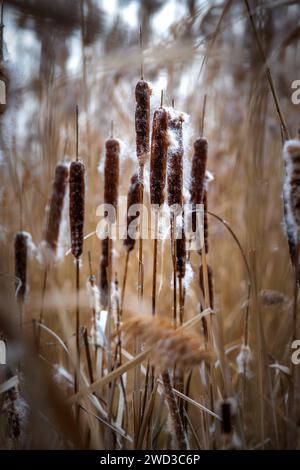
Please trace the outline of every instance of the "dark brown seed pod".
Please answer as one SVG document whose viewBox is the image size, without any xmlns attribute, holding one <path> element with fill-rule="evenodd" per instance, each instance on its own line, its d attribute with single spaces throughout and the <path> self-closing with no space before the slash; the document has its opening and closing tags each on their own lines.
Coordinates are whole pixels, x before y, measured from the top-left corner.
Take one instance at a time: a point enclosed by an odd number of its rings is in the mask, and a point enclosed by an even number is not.
<svg viewBox="0 0 300 470">
<path fill-rule="evenodd" d="M 214 309 L 214 295 L 213 276 L 213 271 L 210 265 L 207 266 L 208 276 L 209 298 L 210 298 L 210 308 L 213 309 Z M 204 280 L 203 271 L 203 267 L 202 264 L 199 270 L 199 284 L 203 294 L 203 296 L 205 291 L 204 288 Z"/>
<path fill-rule="evenodd" d="M 116 139 L 111 138 L 106 141 L 106 154 L 105 158 L 104 181 L 104 203 L 113 206 L 116 212 L 118 207 L 118 199 L 119 177 L 119 166 L 120 146 L 120 142 Z M 111 224 L 116 220 L 110 220 Z"/>
<path fill-rule="evenodd" d="M 143 80 L 139 80 L 136 86 L 135 92 L 136 104 L 135 119 L 136 141 L 136 147 L 137 157 L 140 165 L 143 166 L 148 159 L 149 155 L 150 143 L 150 101 L 151 89 L 148 83 Z"/>
<path fill-rule="evenodd" d="M 168 147 L 168 114 L 166 110 L 162 108 L 155 111 L 153 118 L 153 120 L 151 150 L 150 175 L 150 194 L 151 204 L 163 205 L 164 200 L 164 192 L 166 180 L 167 157 Z"/>
<path fill-rule="evenodd" d="M 101 304 L 102 308 L 106 308 L 108 304 L 108 294 L 109 290 L 108 281 L 108 258 L 105 257 L 107 256 L 102 255 L 100 263 L 100 292 Z"/>
<path fill-rule="evenodd" d="M 127 198 L 127 235 L 124 241 L 124 247 L 128 252 L 134 249 L 135 243 L 136 240 L 129 235 L 129 228 L 131 223 L 139 214 L 132 216 L 128 215 L 129 208 L 134 205 L 141 203 L 141 186 L 137 172 L 131 178 L 131 182 L 128 193 Z"/>
<path fill-rule="evenodd" d="M 68 179 L 68 167 L 64 164 L 57 164 L 55 171 L 55 175 L 52 189 L 52 193 L 49 205 L 47 217 L 47 221 L 45 235 L 45 240 L 50 248 L 55 253 L 57 249 L 58 243 L 60 225 L 62 216 L 62 212 L 64 203 L 64 199 L 67 187 Z"/>
<path fill-rule="evenodd" d="M 27 268 L 28 246 L 28 241 L 30 236 L 27 232 L 21 231 L 16 234 L 15 239 L 15 267 L 16 289 L 16 297 L 18 302 L 24 302 L 26 294 L 27 288 Z"/>
<path fill-rule="evenodd" d="M 69 195 L 70 200 L 69 211 L 70 220 L 71 242 L 71 251 L 75 258 L 79 258 L 82 255 L 84 238 L 83 233 L 84 225 L 85 203 L 85 165 L 79 161 L 75 161 L 71 163 L 70 169 L 69 186 L 70 190 Z"/>
<path fill-rule="evenodd" d="M 184 278 L 186 269 L 186 242 L 184 226 L 184 217 L 183 215 L 182 226 L 182 231 L 181 238 L 177 238 L 176 241 L 176 264 L 177 274 L 179 278 Z"/>
<path fill-rule="evenodd" d="M 200 136 L 194 143 L 194 154 L 192 160 L 191 174 L 190 183 L 190 202 L 192 205 L 193 212 L 192 223 L 192 228 L 194 232 L 196 229 L 196 218 L 194 212 L 196 209 L 196 205 L 201 204 L 203 197 L 205 185 L 205 176 L 207 160 L 208 144 L 206 138 Z"/>
<path fill-rule="evenodd" d="M 168 192 L 168 202 L 169 206 L 176 205 L 182 205 L 183 176 L 183 128 L 182 130 L 183 117 L 181 115 L 174 117 L 170 116 L 168 125 L 171 136 L 174 140 L 176 144 L 169 146 L 168 155 L 167 172 Z"/>
<path fill-rule="evenodd" d="M 225 400 L 220 404 L 221 419 L 222 417 L 221 425 L 222 433 L 225 434 L 231 434 L 232 432 L 232 407 L 231 403 Z"/>
</svg>

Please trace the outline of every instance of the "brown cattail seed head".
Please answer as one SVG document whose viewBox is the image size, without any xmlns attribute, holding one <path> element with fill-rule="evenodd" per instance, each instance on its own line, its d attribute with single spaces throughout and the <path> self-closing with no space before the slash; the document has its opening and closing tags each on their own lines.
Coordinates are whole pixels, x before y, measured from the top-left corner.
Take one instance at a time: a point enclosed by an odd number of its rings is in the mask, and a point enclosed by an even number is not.
<svg viewBox="0 0 300 470">
<path fill-rule="evenodd" d="M 69 188 L 70 188 L 69 195 L 70 200 L 69 209 L 70 220 L 71 242 L 71 251 L 75 258 L 79 258 L 82 255 L 84 236 L 83 237 L 85 205 L 85 165 L 79 161 L 72 162 L 70 167 Z"/>
<path fill-rule="evenodd" d="M 214 296 L 213 277 L 213 271 L 211 267 L 212 266 L 207 265 L 208 277 L 208 284 L 210 303 L 210 308 L 214 310 Z M 205 291 L 204 287 L 204 283 L 203 266 L 201 265 L 199 272 L 199 283 L 203 294 L 204 296 Z"/>
<path fill-rule="evenodd" d="M 135 245 L 135 239 L 130 236 L 129 232 L 129 228 L 131 223 L 138 215 L 134 216 L 128 215 L 129 208 L 134 205 L 141 204 L 141 186 L 137 172 L 131 178 L 131 182 L 128 193 L 127 198 L 127 235 L 124 241 L 124 246 L 127 251 L 133 250 Z"/>
<path fill-rule="evenodd" d="M 290 140 L 285 143 L 283 151 L 283 156 L 285 163 L 285 168 L 286 172 L 283 191 L 284 203 L 284 207 L 285 225 L 289 246 L 291 259 L 293 264 L 295 264 L 299 261 L 296 258 L 296 249 L 298 240 L 298 232 L 300 224 L 300 140 Z"/>
<path fill-rule="evenodd" d="M 28 243 L 31 237 L 27 232 L 21 231 L 16 234 L 15 239 L 15 267 L 16 289 L 16 297 L 19 302 L 24 302 L 26 294 L 27 288 L 27 267 L 28 247 Z"/>
<path fill-rule="evenodd" d="M 168 142 L 167 128 L 168 126 L 168 114 L 166 110 L 162 108 L 156 110 L 153 117 L 152 139 L 151 146 L 150 182 L 150 192 L 151 204 L 163 205 L 164 200 L 164 192 L 166 176 Z"/>
<path fill-rule="evenodd" d="M 205 185 L 205 176 L 207 160 L 207 156 L 208 144 L 205 138 L 202 137 L 197 139 L 194 143 L 194 154 L 192 159 L 192 163 L 190 183 L 190 201 L 193 207 L 193 211 L 196 211 L 196 206 L 202 203 Z M 192 223 L 193 232 L 196 230 L 196 219 L 195 214 L 193 214 Z"/>
<path fill-rule="evenodd" d="M 231 434 L 232 430 L 231 410 L 231 405 L 229 402 L 223 401 L 220 406 L 222 419 L 221 423 L 222 433 L 227 434 Z"/>
<path fill-rule="evenodd" d="M 120 146 L 120 142 L 116 139 L 111 138 L 106 141 L 106 154 L 105 158 L 104 181 L 104 203 L 113 206 L 116 212 L 118 207 L 118 198 L 119 176 L 119 168 Z M 114 219 L 109 222 L 113 223 Z"/>
<path fill-rule="evenodd" d="M 182 279 L 185 275 L 186 267 L 186 242 L 184 226 L 184 215 L 182 218 L 182 229 L 181 238 L 176 238 L 176 268 L 178 277 Z"/>
<path fill-rule="evenodd" d="M 205 181 L 205 176 L 207 160 L 207 156 L 208 144 L 206 138 L 201 137 L 194 142 L 194 154 L 192 160 L 191 176 L 190 185 L 190 197 L 191 203 L 200 204 L 202 200 L 204 191 Z"/>
<path fill-rule="evenodd" d="M 101 304 L 103 308 L 106 308 L 108 304 L 108 293 L 109 289 L 108 282 L 108 258 L 105 257 L 107 256 L 102 255 L 100 263 L 100 290 Z"/>
<path fill-rule="evenodd" d="M 45 236 L 45 240 L 50 248 L 55 252 L 57 248 L 58 242 L 60 225 L 61 221 L 65 195 L 68 181 L 68 167 L 63 164 L 57 164 L 55 171 L 55 176 L 53 184 L 52 193 L 49 205 L 47 217 L 47 222 Z"/>
<path fill-rule="evenodd" d="M 135 91 L 136 105 L 135 118 L 136 140 L 136 145 L 137 157 L 140 165 L 143 166 L 148 159 L 149 154 L 150 142 L 150 101 L 151 89 L 148 83 L 145 80 L 141 80 L 137 83 Z"/>
<path fill-rule="evenodd" d="M 222 421 L 221 422 L 221 429 L 223 434 L 227 434 L 228 435 L 232 434 L 235 415 L 236 415 L 236 402 L 234 398 L 226 398 L 228 399 L 221 400 L 218 405 Z"/>
<path fill-rule="evenodd" d="M 172 144 L 169 146 L 168 155 L 168 202 L 169 206 L 176 205 L 182 205 L 183 176 L 183 131 L 182 127 L 183 119 L 182 115 L 174 116 L 169 116 L 169 132 Z"/>
</svg>

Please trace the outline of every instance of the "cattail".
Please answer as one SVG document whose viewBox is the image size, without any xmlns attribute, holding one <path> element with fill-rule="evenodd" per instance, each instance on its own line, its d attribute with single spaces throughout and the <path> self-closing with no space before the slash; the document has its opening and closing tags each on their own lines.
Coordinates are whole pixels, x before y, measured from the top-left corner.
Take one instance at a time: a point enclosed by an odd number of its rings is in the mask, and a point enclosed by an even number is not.
<svg viewBox="0 0 300 470">
<path fill-rule="evenodd" d="M 100 286 L 101 304 L 103 308 L 106 308 L 108 304 L 108 298 L 109 284 L 108 277 L 109 255 L 109 240 L 110 239 L 106 238 L 102 241 L 102 254 L 100 262 Z"/>
<path fill-rule="evenodd" d="M 182 129 L 183 117 L 180 113 L 175 115 L 171 114 L 169 118 L 169 130 L 171 145 L 169 146 L 168 157 L 168 178 L 167 176 L 168 184 L 168 202 L 169 206 L 178 205 L 182 205 L 183 176 L 183 131 Z"/>
<path fill-rule="evenodd" d="M 106 141 L 106 154 L 105 158 L 104 181 L 104 204 L 110 205 L 114 207 L 115 211 L 117 211 L 118 205 L 118 199 L 119 177 L 119 165 L 120 147 L 120 143 L 117 139 L 111 138 Z M 114 223 L 114 220 L 109 221 Z"/>
<path fill-rule="evenodd" d="M 214 298 L 213 279 L 213 271 L 210 265 L 207 266 L 208 278 L 208 284 L 210 303 L 210 308 L 213 309 L 214 309 Z M 204 280 L 203 271 L 203 267 L 202 264 L 199 270 L 199 284 L 201 289 L 204 295 L 205 290 L 204 289 Z"/>
<path fill-rule="evenodd" d="M 119 170 L 120 143 L 117 139 L 111 138 L 106 141 L 105 167 L 104 172 L 104 203 L 108 206 L 114 208 L 115 213 L 113 214 L 108 211 L 108 224 L 115 223 L 116 219 L 118 206 Z M 110 234 L 108 230 L 107 237 L 102 242 L 102 255 L 100 263 L 100 290 L 102 307 L 108 306 L 109 287 L 110 282 L 108 274 L 108 270 L 111 257 L 111 246 L 109 238 Z"/>
<path fill-rule="evenodd" d="M 55 253 L 57 249 L 58 243 L 59 233 L 65 194 L 66 192 L 68 180 L 68 167 L 64 164 L 57 164 L 55 171 L 55 176 L 53 184 L 52 193 L 49 205 L 47 218 L 47 222 L 45 236 L 45 240 L 50 249 Z"/>
<path fill-rule="evenodd" d="M 236 412 L 236 403 L 234 399 L 230 398 L 220 401 L 219 406 L 219 413 L 221 416 L 221 430 L 223 434 L 227 434 L 228 435 L 232 434 L 233 428 L 233 423 Z"/>
<path fill-rule="evenodd" d="M 190 202 L 192 205 L 193 212 L 192 223 L 192 228 L 194 232 L 196 229 L 196 214 L 194 213 L 196 210 L 196 206 L 202 203 L 203 199 L 204 192 L 205 186 L 205 178 L 207 159 L 208 143 L 206 139 L 200 136 L 194 143 L 194 153 L 192 161 L 191 175 L 190 182 Z"/>
<path fill-rule="evenodd" d="M 178 277 L 182 279 L 185 277 L 186 267 L 186 240 L 184 226 L 184 216 L 182 216 L 182 229 L 181 238 L 176 238 L 176 268 Z"/>
<path fill-rule="evenodd" d="M 26 296 L 27 286 L 27 265 L 28 249 L 28 245 L 31 241 L 31 236 L 27 232 L 21 231 L 16 234 L 15 239 L 15 267 L 16 289 L 16 297 L 19 302 L 24 302 Z"/>
<path fill-rule="evenodd" d="M 85 193 L 85 165 L 79 161 L 72 161 L 70 168 L 69 187 L 70 189 L 69 194 L 70 202 L 69 211 L 70 219 L 71 241 L 71 250 L 74 257 L 78 259 L 81 255 L 83 250 L 83 243 L 84 239 L 83 235 L 84 221 Z"/>
<path fill-rule="evenodd" d="M 298 264 L 297 255 L 298 233 L 300 222 L 300 140 L 290 140 L 285 143 L 283 151 L 283 156 L 285 163 L 286 172 L 283 190 L 285 221 L 285 226 L 289 245 L 291 260 L 293 265 Z"/>
<path fill-rule="evenodd" d="M 136 140 L 136 145 L 137 157 L 140 165 L 142 168 L 147 160 L 148 160 L 150 144 L 150 101 L 151 89 L 148 83 L 143 80 L 139 80 L 136 86 L 135 92 L 136 104 L 135 118 Z"/>
<path fill-rule="evenodd" d="M 127 198 L 127 235 L 124 241 L 124 246 L 127 251 L 128 252 L 134 249 L 135 243 L 135 238 L 130 236 L 129 231 L 130 225 L 137 216 L 128 215 L 128 212 L 131 206 L 135 205 L 140 204 L 140 199 L 141 193 L 140 182 L 137 173 L 133 173 L 135 174 L 131 177 L 131 182 L 128 193 Z"/>
<path fill-rule="evenodd" d="M 162 108 L 155 111 L 153 119 L 151 150 L 150 180 L 150 194 L 151 204 L 162 205 L 164 201 L 164 192 L 166 176 L 168 141 L 167 129 L 168 127 L 168 114 L 166 110 Z"/>
</svg>

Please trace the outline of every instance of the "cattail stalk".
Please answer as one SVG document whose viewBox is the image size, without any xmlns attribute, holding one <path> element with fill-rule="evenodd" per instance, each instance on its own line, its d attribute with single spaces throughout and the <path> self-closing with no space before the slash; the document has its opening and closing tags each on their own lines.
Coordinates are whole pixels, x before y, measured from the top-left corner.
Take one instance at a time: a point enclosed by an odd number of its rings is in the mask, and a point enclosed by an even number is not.
<svg viewBox="0 0 300 470">
<path fill-rule="evenodd" d="M 197 206 L 201 204 L 203 201 L 204 192 L 205 188 L 205 178 L 207 159 L 207 155 L 208 145 L 207 140 L 203 137 L 199 137 L 194 143 L 194 154 L 192 160 L 191 174 L 190 183 L 190 203 L 191 203 L 193 212 L 192 217 L 192 227 L 194 232 L 196 229 L 196 213 L 195 213 Z"/>
<path fill-rule="evenodd" d="M 108 310 L 108 330 L 107 334 L 108 338 L 107 351 L 107 369 L 109 373 L 112 369 L 111 327 L 112 307 L 111 289 L 112 283 L 113 261 L 113 247 L 112 232 L 111 228 L 113 224 L 117 222 L 118 204 L 119 176 L 120 142 L 113 137 L 113 128 L 112 135 L 106 142 L 105 164 L 104 175 L 104 202 L 107 207 L 108 214 L 107 221 L 107 237 L 102 244 L 102 268 L 101 275 L 105 275 L 106 289 L 103 293 L 104 286 L 102 282 L 102 297 L 107 296 L 105 304 Z M 110 423 L 112 416 L 112 404 L 115 386 L 115 382 L 109 383 L 107 399 L 110 404 L 108 411 L 108 422 Z M 108 445 L 112 445 L 113 436 L 110 433 Z M 110 213 L 111 208 L 114 212 Z"/>
<path fill-rule="evenodd" d="M 105 146 L 106 150 L 105 157 L 104 182 L 104 202 L 108 207 L 108 211 L 111 207 L 115 212 L 109 212 L 107 220 L 107 238 L 102 241 L 102 255 L 100 269 L 100 276 L 101 298 L 102 306 L 106 308 L 110 305 L 111 271 L 112 273 L 112 257 L 113 243 L 111 237 L 111 225 L 116 222 L 117 218 L 118 204 L 119 174 L 120 142 L 112 137 L 107 140 Z"/>
<path fill-rule="evenodd" d="M 79 303 L 80 281 L 80 256 L 82 255 L 84 238 L 83 232 L 84 226 L 85 204 L 85 167 L 84 163 L 79 161 L 79 137 L 78 114 L 78 106 L 76 106 L 76 161 L 72 162 L 70 167 L 69 188 L 69 213 L 70 221 L 71 243 L 71 251 L 76 261 L 76 368 L 74 380 L 75 393 L 78 391 L 79 379 L 77 375 L 80 369 L 80 316 Z"/>
<path fill-rule="evenodd" d="M 182 192 L 183 190 L 183 131 L 182 127 L 183 121 L 183 115 L 175 113 L 175 117 L 172 113 L 169 117 L 169 121 L 168 126 L 171 137 L 175 142 L 175 145 L 169 147 L 168 154 L 168 169 L 167 173 L 168 195 L 168 204 L 170 207 L 175 206 L 182 208 L 183 198 Z M 173 263 L 173 298 L 174 320 L 174 327 L 177 323 L 177 243 L 176 239 L 177 235 L 176 220 L 176 216 L 173 211 L 171 214 L 171 247 Z M 183 296 L 180 296 L 180 302 L 182 302 Z M 180 304 L 180 309 L 182 309 L 182 304 Z"/>
<path fill-rule="evenodd" d="M 28 246 L 28 235 L 25 231 L 21 231 L 16 234 L 15 239 L 15 267 L 16 289 L 16 297 L 19 305 L 23 304 L 25 300 L 27 289 L 27 268 Z"/>
<path fill-rule="evenodd" d="M 27 232 L 21 231 L 16 234 L 14 243 L 15 257 L 15 268 L 16 290 L 16 297 L 19 309 L 19 327 L 21 333 L 22 331 L 23 313 L 24 303 L 26 298 L 27 286 L 27 270 L 28 248 L 28 243 L 31 239 L 31 236 Z"/>
<path fill-rule="evenodd" d="M 47 216 L 45 233 L 44 237 L 45 247 L 45 255 L 46 259 L 43 277 L 42 294 L 39 322 L 43 324 L 45 298 L 47 287 L 48 272 L 51 256 L 55 257 L 58 246 L 59 234 L 65 197 L 68 181 L 69 172 L 67 165 L 60 163 L 56 165 L 52 191 L 47 211 Z M 39 329 L 37 339 L 37 350 L 39 350 L 40 338 L 40 327 Z"/>
<path fill-rule="evenodd" d="M 148 83 L 142 79 L 138 81 L 135 91 L 136 104 L 135 119 L 136 141 L 136 149 L 139 166 L 140 196 L 141 205 L 143 205 L 144 195 L 144 166 L 149 157 L 150 141 L 150 101 L 151 89 Z M 140 221 L 139 254 L 138 286 L 139 301 L 142 302 L 143 297 L 144 283 L 143 260 L 143 212 L 141 208 Z"/>
<path fill-rule="evenodd" d="M 143 69 L 141 80 L 138 81 L 135 91 L 136 104 L 135 117 L 136 143 L 136 151 L 139 164 L 140 201 L 141 207 L 139 230 L 139 250 L 138 257 L 139 261 L 138 268 L 138 299 L 141 310 L 143 307 L 144 281 L 143 246 L 143 214 L 144 192 L 144 166 L 149 157 L 150 141 L 150 101 L 151 89 L 148 83 L 143 80 Z M 137 422 L 140 423 L 141 413 L 140 388 L 141 376 L 139 366 L 135 368 L 134 383 L 134 396 L 135 408 L 137 411 Z M 135 343 L 135 353 L 139 352 L 140 346 L 138 342 Z M 138 435 L 136 431 L 135 433 L 134 440 L 135 444 L 137 443 Z"/>
<path fill-rule="evenodd" d="M 158 234 L 159 216 L 159 208 L 164 203 L 164 194 L 166 179 L 167 158 L 168 146 L 168 137 L 167 133 L 168 127 L 168 113 L 162 106 L 162 101 L 161 103 L 161 107 L 154 112 L 152 133 L 151 152 L 150 179 L 150 196 L 151 204 L 159 207 L 155 208 L 155 222 L 154 243 L 153 266 L 152 297 L 152 314 L 155 315 L 156 311 L 156 285 L 157 263 Z"/>
</svg>

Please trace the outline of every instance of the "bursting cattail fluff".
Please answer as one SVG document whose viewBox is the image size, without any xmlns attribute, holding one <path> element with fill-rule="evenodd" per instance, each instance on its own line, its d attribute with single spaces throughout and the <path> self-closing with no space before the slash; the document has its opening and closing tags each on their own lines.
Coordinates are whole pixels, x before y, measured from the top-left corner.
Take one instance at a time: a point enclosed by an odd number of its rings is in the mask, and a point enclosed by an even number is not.
<svg viewBox="0 0 300 470">
<path fill-rule="evenodd" d="M 167 175 L 168 189 L 168 206 L 178 205 L 182 206 L 183 177 L 183 154 L 184 150 L 183 145 L 183 132 L 182 125 L 184 120 L 182 115 L 173 111 L 169 117 L 169 122 L 168 126 L 170 138 L 170 144 L 168 150 Z"/>
<path fill-rule="evenodd" d="M 85 205 L 85 165 L 79 161 L 73 161 L 70 166 L 69 187 L 69 196 L 70 200 L 69 209 L 70 222 L 71 240 L 71 251 L 75 258 L 79 258 L 82 255 L 84 236 L 83 237 Z"/>
<path fill-rule="evenodd" d="M 137 156 L 140 166 L 144 166 L 145 162 L 148 160 L 150 144 L 150 101 L 151 89 L 149 83 L 143 80 L 139 80 L 136 86 L 135 92 L 136 104 L 135 119 L 136 141 L 136 148 Z"/>
<path fill-rule="evenodd" d="M 15 267 L 16 289 L 16 297 L 19 302 L 24 302 L 26 296 L 27 286 L 27 268 L 28 250 L 28 246 L 31 242 L 31 235 L 25 231 L 21 231 L 16 234 L 15 239 Z"/>
<path fill-rule="evenodd" d="M 167 127 L 168 129 L 168 114 L 166 110 L 161 108 L 156 110 L 153 117 L 153 125 L 152 132 L 151 151 L 150 174 L 150 194 L 151 204 L 162 205 L 164 201 L 164 193 L 166 177 L 168 142 Z"/>
<path fill-rule="evenodd" d="M 300 224 L 300 140 L 290 140 L 285 143 L 283 151 L 283 156 L 285 163 L 285 167 L 286 173 L 284 183 L 283 191 L 284 205 L 285 225 L 289 245 L 291 260 L 294 265 L 297 263 L 297 244 L 298 232 Z"/>
<path fill-rule="evenodd" d="M 59 234 L 65 195 L 67 187 L 68 179 L 68 169 L 67 165 L 63 164 L 57 164 L 55 171 L 55 176 L 53 184 L 52 193 L 48 208 L 47 221 L 45 235 L 45 240 L 49 248 L 56 254 L 58 244 Z"/>
<path fill-rule="evenodd" d="M 196 221 L 195 214 L 196 206 L 202 203 L 203 199 L 204 192 L 205 186 L 205 177 L 207 160 L 208 142 L 204 137 L 199 137 L 194 143 L 194 154 L 192 159 L 192 163 L 190 183 L 190 202 L 192 205 L 193 214 L 192 223 L 193 232 L 196 230 Z"/>
<path fill-rule="evenodd" d="M 124 247 L 128 252 L 134 249 L 135 243 L 135 239 L 130 234 L 130 227 L 131 223 L 135 220 L 138 215 L 129 215 L 129 210 L 132 206 L 140 204 L 141 189 L 141 185 L 137 173 L 135 173 L 131 178 L 131 182 L 128 193 L 127 198 L 127 228 L 126 237 L 124 240 Z"/>
</svg>

